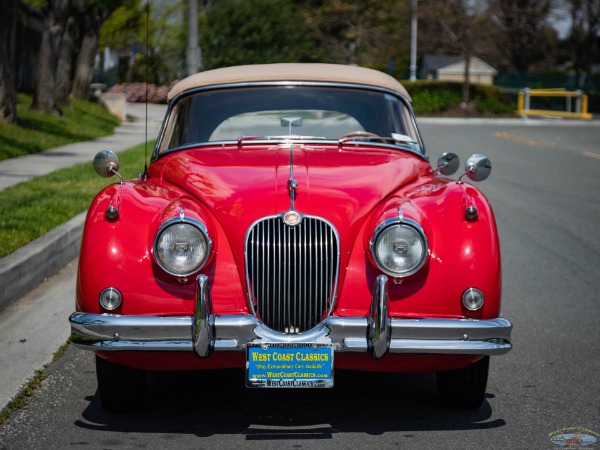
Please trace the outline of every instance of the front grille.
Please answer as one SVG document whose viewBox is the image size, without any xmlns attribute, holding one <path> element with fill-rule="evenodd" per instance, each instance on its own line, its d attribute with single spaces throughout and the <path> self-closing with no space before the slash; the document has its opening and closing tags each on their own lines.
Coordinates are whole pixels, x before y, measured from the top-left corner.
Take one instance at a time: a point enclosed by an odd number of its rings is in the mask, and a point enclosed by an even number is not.
<svg viewBox="0 0 600 450">
<path fill-rule="evenodd" d="M 250 231 L 247 238 L 246 262 L 249 296 L 255 313 L 264 324 L 274 330 L 285 333 L 297 333 L 309 330 L 318 324 L 330 312 L 334 299 L 339 267 L 339 247 L 337 234 L 330 224 L 321 219 L 309 217 L 304 217 L 301 223 L 295 226 L 288 226 L 277 216 L 257 222 Z"/>
</svg>

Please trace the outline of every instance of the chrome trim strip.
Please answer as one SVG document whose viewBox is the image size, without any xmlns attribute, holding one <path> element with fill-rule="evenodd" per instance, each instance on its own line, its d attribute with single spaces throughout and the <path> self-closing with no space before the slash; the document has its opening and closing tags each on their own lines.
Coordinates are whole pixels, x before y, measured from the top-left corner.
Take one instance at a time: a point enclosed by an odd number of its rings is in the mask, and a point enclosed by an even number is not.
<svg viewBox="0 0 600 450">
<path fill-rule="evenodd" d="M 80 313 L 71 314 L 71 342 L 79 348 L 98 351 L 194 351 L 192 332 L 194 319 L 190 316 L 174 317 L 143 316 L 138 317 Z M 488 320 L 462 319 L 406 319 L 390 318 L 390 330 L 389 353 L 426 353 L 468 355 L 501 355 L 509 352 L 512 348 L 510 337 L 512 326 L 506 319 L 500 318 Z M 214 352 L 227 351 L 244 351 L 249 342 L 282 342 L 291 343 L 320 342 L 333 343 L 337 352 L 368 352 L 371 348 L 366 337 L 370 322 L 364 317 L 342 317 L 330 316 L 310 331 L 293 335 L 276 332 L 267 328 L 253 315 L 214 316 Z"/>
</svg>

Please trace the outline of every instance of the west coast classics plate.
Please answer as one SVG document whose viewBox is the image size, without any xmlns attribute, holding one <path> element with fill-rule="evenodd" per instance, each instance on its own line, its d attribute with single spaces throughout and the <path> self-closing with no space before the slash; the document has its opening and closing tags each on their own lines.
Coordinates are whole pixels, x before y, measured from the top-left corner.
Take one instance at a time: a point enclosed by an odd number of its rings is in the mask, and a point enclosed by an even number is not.
<svg viewBox="0 0 600 450">
<path fill-rule="evenodd" d="M 282 388 L 324 388 L 333 387 L 333 357 L 334 353 L 332 344 L 312 343 L 293 344 L 285 343 L 257 343 L 248 345 L 247 349 L 246 376 L 246 387 Z"/>
</svg>

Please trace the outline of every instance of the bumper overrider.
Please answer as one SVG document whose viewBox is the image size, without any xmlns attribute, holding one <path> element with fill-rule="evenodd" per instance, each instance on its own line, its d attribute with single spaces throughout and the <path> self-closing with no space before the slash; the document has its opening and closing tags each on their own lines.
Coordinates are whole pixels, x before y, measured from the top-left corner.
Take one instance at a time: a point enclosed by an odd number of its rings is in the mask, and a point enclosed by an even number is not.
<svg viewBox="0 0 600 450">
<path fill-rule="evenodd" d="M 248 343 L 332 343 L 336 352 L 370 352 L 375 359 L 381 358 L 387 353 L 422 353 L 462 355 L 503 355 L 511 350 L 510 336 L 512 325 L 508 320 L 501 318 L 487 320 L 465 319 L 414 319 L 392 318 L 388 316 L 387 276 L 379 276 L 375 284 L 370 317 L 343 317 L 329 316 L 313 329 L 299 334 L 284 334 L 268 329 L 255 315 L 216 315 L 212 313 L 209 283 L 206 275 L 199 275 L 196 281 L 196 307 L 194 316 L 131 316 L 75 312 L 70 317 L 72 343 L 80 348 L 97 351 L 193 351 L 203 358 L 209 357 L 212 352 L 231 351 L 245 351 Z"/>
</svg>

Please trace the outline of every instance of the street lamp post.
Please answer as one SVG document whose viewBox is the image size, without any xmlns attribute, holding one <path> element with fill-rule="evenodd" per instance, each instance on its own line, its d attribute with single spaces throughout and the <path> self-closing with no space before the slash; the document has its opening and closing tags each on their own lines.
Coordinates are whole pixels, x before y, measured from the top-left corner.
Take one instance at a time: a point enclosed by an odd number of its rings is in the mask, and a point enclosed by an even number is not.
<svg viewBox="0 0 600 450">
<path fill-rule="evenodd" d="M 187 61 L 187 74 L 190 75 L 197 73 L 200 69 L 201 64 L 200 57 L 200 50 L 198 40 L 198 0 L 189 0 L 188 5 L 188 38 Z"/>
<path fill-rule="evenodd" d="M 411 11 L 411 42 L 410 77 L 410 81 L 415 81 L 417 68 L 416 62 L 417 52 L 417 0 L 412 0 Z"/>
</svg>

